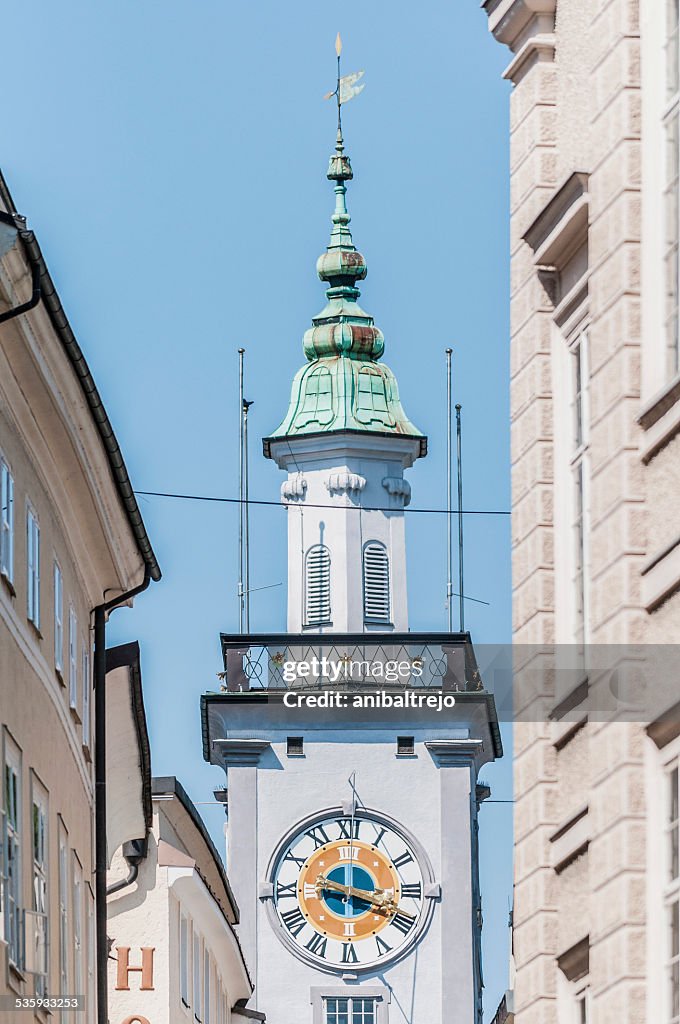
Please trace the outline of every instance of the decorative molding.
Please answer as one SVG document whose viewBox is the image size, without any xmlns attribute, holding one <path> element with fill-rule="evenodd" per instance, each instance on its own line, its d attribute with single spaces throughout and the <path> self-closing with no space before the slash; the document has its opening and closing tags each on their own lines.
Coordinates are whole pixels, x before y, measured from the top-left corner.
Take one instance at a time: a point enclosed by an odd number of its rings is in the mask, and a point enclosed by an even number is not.
<svg viewBox="0 0 680 1024">
<path fill-rule="evenodd" d="M 425 745 L 440 767 L 465 767 L 471 765 L 483 751 L 483 741 L 479 739 L 448 739 L 426 741 Z"/>
<path fill-rule="evenodd" d="M 409 506 L 411 499 L 411 486 L 409 482 L 402 477 L 397 477 L 385 476 L 382 481 L 382 485 L 391 497 L 402 497 L 404 506 Z"/>
<path fill-rule="evenodd" d="M 232 767 L 257 766 L 262 756 L 271 746 L 270 741 L 253 739 L 215 739 L 212 744 L 221 754 L 225 768 Z"/>
<path fill-rule="evenodd" d="M 662 714 L 646 727 L 646 732 L 658 748 L 662 749 L 669 743 L 675 739 L 680 735 L 680 703 L 676 703 L 674 706 L 666 710 Z"/>
<path fill-rule="evenodd" d="M 559 968 L 568 980 L 575 981 L 588 974 L 589 968 L 589 936 L 586 936 L 557 958 L 557 964 Z"/>
<path fill-rule="evenodd" d="M 644 607 L 648 612 L 652 612 L 662 605 L 668 598 L 680 588 L 680 536 L 676 536 L 667 546 L 652 557 L 643 567 L 641 571 L 641 594 Z"/>
<path fill-rule="evenodd" d="M 482 5 L 489 18 L 489 30 L 497 41 L 506 45 L 516 53 L 528 37 L 553 33 L 555 26 L 556 0 L 483 0 Z"/>
<path fill-rule="evenodd" d="M 502 77 L 515 85 L 519 83 L 529 69 L 537 63 L 552 63 L 555 57 L 556 47 L 554 34 L 547 33 L 536 35 L 530 38 L 521 46 L 513 59 L 503 73 Z"/>
<path fill-rule="evenodd" d="M 291 477 L 283 482 L 280 489 L 282 501 L 304 501 L 308 485 L 304 476 L 298 473 L 295 476 Z"/>
<path fill-rule="evenodd" d="M 330 495 L 342 494 L 345 493 L 351 495 L 360 494 L 366 486 L 367 481 L 362 475 L 344 471 L 330 474 L 326 481 L 326 487 Z"/>
<path fill-rule="evenodd" d="M 570 175 L 554 193 L 522 237 L 534 251 L 534 263 L 541 271 L 560 270 L 581 245 L 587 241 L 589 216 L 588 176 L 587 172 L 577 171 Z"/>
</svg>

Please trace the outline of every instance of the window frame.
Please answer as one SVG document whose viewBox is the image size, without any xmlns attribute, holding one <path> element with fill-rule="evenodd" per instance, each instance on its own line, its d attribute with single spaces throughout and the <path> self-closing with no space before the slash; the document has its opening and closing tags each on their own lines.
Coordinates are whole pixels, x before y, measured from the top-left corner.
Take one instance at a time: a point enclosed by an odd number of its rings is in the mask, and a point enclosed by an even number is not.
<svg viewBox="0 0 680 1024">
<path fill-rule="evenodd" d="M 326 544 L 316 543 L 309 547 L 305 554 L 304 565 L 304 622 L 306 627 L 313 626 L 327 626 L 332 625 L 332 588 L 331 584 L 332 562 L 330 549 Z M 316 590 L 312 590 L 310 576 L 310 561 L 318 552 L 325 561 L 319 570 L 319 574 L 325 573 L 325 579 L 321 578 L 321 582 L 316 585 Z M 324 592 L 317 596 L 323 587 Z M 315 603 L 318 607 L 315 612 L 314 608 Z"/>
<path fill-rule="evenodd" d="M 23 909 L 22 894 L 23 872 L 23 797 L 22 752 L 5 728 L 3 732 L 3 784 L 2 788 L 3 858 L 3 936 L 7 944 L 8 965 L 20 971 L 23 966 L 21 917 Z M 15 782 L 12 787 L 13 821 L 8 802 L 10 791 L 8 787 L 8 772 L 12 772 Z M 14 865 L 15 869 L 10 877 L 10 865 Z M 14 850 L 14 856 L 10 856 L 10 850 Z"/>
<path fill-rule="evenodd" d="M 63 682 L 64 660 L 64 601 L 63 574 L 58 561 L 55 557 L 53 565 L 53 595 L 54 599 L 53 614 L 54 636 L 54 655 L 55 669 L 62 683 Z"/>
<path fill-rule="evenodd" d="M 191 932 L 191 918 L 179 908 L 179 949 L 180 955 L 179 980 L 180 1002 L 186 1009 L 191 1009 L 191 994 L 190 990 L 191 976 L 190 964 Z"/>
<path fill-rule="evenodd" d="M 388 546 L 382 541 L 374 539 L 365 542 L 362 551 L 363 618 L 365 623 L 376 624 L 392 625 L 392 576 Z M 367 562 L 367 556 L 372 556 L 379 552 L 384 559 L 385 578 L 381 582 L 381 587 L 385 593 L 386 610 L 384 614 L 372 611 L 369 607 L 369 600 L 380 601 L 379 595 L 371 595 L 370 590 L 374 585 L 374 581 L 369 581 L 369 566 Z M 370 571 L 375 574 L 376 570 L 374 566 Z"/>
<path fill-rule="evenodd" d="M 14 521 L 15 505 L 14 479 L 9 462 L 1 452 L 0 455 L 0 574 L 7 582 L 14 593 L 14 555 L 15 525 Z"/>
<path fill-rule="evenodd" d="M 26 550 L 27 600 L 27 619 L 40 634 L 41 608 L 41 581 L 40 572 L 41 550 L 41 535 L 39 518 L 32 503 L 27 502 L 26 517 L 26 530 L 27 546 Z"/>
<path fill-rule="evenodd" d="M 374 1001 L 374 1024 L 389 1024 L 389 1006 L 391 998 L 391 993 L 388 986 L 377 984 L 347 987 L 330 985 L 324 986 L 312 987 L 310 994 L 313 1011 L 312 1016 L 312 1024 L 327 1024 L 326 1005 L 326 1000 L 339 998 L 360 999 L 370 999 Z M 353 1024 L 351 1020 L 352 1015 L 350 1010 L 349 1015 L 349 1024 Z"/>
<path fill-rule="evenodd" d="M 58 819 L 58 891 L 59 927 L 59 995 L 69 995 L 70 962 L 69 951 L 69 904 L 70 882 L 69 859 L 69 835 L 63 820 L 59 814 Z M 62 1011 L 62 1020 L 66 1020 L 65 1011 Z"/>
<path fill-rule="evenodd" d="M 71 862 L 71 894 L 72 916 L 73 980 L 74 992 L 79 995 L 84 994 L 84 932 L 84 880 L 82 867 L 75 851 L 72 851 Z"/>
<path fill-rule="evenodd" d="M 92 703 L 91 699 L 92 691 L 92 681 L 91 668 L 92 662 L 91 655 L 91 651 L 88 632 L 86 639 L 83 643 L 82 648 L 81 666 L 82 670 L 82 690 L 83 694 L 82 711 L 82 746 L 89 752 L 91 745 L 91 713 Z"/>
<path fill-rule="evenodd" d="M 69 607 L 68 646 L 68 658 L 69 666 L 68 679 L 69 707 L 71 711 L 77 713 L 78 709 L 78 620 L 74 605 L 70 602 Z"/>
<path fill-rule="evenodd" d="M 50 896 L 49 873 L 49 847 L 50 837 L 49 814 L 49 795 L 47 789 L 41 783 L 32 769 L 30 775 L 31 805 L 31 842 L 32 890 L 32 912 L 36 915 L 43 915 L 43 922 L 45 950 L 45 972 L 35 972 L 35 994 L 40 997 L 47 994 L 49 967 Z M 42 831 L 41 840 L 42 850 L 36 850 L 36 810 L 42 817 Z M 42 859 L 35 855 L 42 852 Z"/>
</svg>

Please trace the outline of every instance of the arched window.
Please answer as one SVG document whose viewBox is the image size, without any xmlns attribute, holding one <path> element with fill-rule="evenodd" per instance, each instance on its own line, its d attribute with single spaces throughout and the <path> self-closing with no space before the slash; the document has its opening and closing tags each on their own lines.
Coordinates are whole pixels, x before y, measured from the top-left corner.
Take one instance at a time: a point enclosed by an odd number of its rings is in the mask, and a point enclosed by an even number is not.
<svg viewBox="0 0 680 1024">
<path fill-rule="evenodd" d="M 330 623 L 331 617 L 330 570 L 331 561 L 329 549 L 324 545 L 315 545 L 308 550 L 305 561 L 305 620 L 307 625 L 318 625 Z"/>
<path fill-rule="evenodd" d="M 364 619 L 388 623 L 391 617 L 389 558 L 385 545 L 376 541 L 371 541 L 364 546 L 363 559 Z"/>
</svg>

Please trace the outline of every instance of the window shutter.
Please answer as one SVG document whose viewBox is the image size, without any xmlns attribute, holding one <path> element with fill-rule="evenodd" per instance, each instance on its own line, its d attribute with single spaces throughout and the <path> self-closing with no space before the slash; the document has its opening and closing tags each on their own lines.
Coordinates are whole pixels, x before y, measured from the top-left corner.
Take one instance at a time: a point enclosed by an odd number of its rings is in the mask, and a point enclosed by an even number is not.
<svg viewBox="0 0 680 1024">
<path fill-rule="evenodd" d="M 390 600 L 389 560 L 386 548 L 381 542 L 370 542 L 365 545 L 364 552 L 364 619 L 385 622 L 389 622 L 391 617 Z"/>
<path fill-rule="evenodd" d="M 306 621 L 306 625 L 329 623 L 331 619 L 330 570 L 330 551 L 325 545 L 316 545 L 309 550 L 306 557 L 306 572 L 305 587 Z"/>
</svg>

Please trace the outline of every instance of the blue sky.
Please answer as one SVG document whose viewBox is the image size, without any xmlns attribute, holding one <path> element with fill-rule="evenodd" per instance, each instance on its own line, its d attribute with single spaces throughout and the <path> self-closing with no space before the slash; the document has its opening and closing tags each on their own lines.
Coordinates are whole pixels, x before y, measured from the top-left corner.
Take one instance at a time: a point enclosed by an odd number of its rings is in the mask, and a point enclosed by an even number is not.
<svg viewBox="0 0 680 1024">
<path fill-rule="evenodd" d="M 346 109 L 345 136 L 355 173 L 348 195 L 354 239 L 369 263 L 361 302 L 386 335 L 385 361 L 396 371 L 407 416 L 430 436 L 430 454 L 410 472 L 414 507 L 445 506 L 445 347 L 454 347 L 455 399 L 463 404 L 465 506 L 480 509 L 509 509 L 508 350 L 508 86 L 500 77 L 507 55 L 490 37 L 479 3 L 437 0 L 396 4 L 378 0 L 343 7 L 309 2 L 233 4 L 222 0 L 117 0 L 14 1 L 3 12 L 3 126 L 0 162 L 19 208 L 36 231 L 60 294 L 113 421 L 135 486 L 144 490 L 237 496 L 237 348 L 247 349 L 247 396 L 256 402 L 251 411 L 251 495 L 276 501 L 282 477 L 262 456 L 259 439 L 278 425 L 287 407 L 291 379 L 302 362 L 301 335 L 324 303 L 314 264 L 329 235 L 333 195 L 324 173 L 334 140 L 334 110 L 321 96 L 334 86 L 334 38 L 342 31 L 344 71 L 365 69 L 366 90 Z M 198 699 L 220 668 L 218 633 L 236 629 L 236 507 L 158 499 L 139 499 L 164 575 L 164 581 L 110 621 L 110 643 L 140 639 L 154 773 L 178 775 L 197 802 L 221 847 L 222 810 L 209 802 L 220 773 L 201 761 Z M 509 520 L 505 517 L 469 517 L 466 523 L 466 584 L 470 594 L 491 604 L 469 604 L 466 623 L 478 643 L 506 642 L 510 636 Z M 506 986 L 508 902 L 511 889 L 511 806 L 492 803 L 482 813 L 487 1019 Z M 411 625 L 415 630 L 445 629 L 445 518 L 413 515 L 408 519 Z M 286 581 L 285 512 L 271 507 L 252 510 L 252 587 Z M 277 630 L 285 627 L 285 587 L 274 586 L 252 595 L 252 629 Z M 499 800 L 512 796 L 508 759 L 484 773 Z"/>
</svg>

